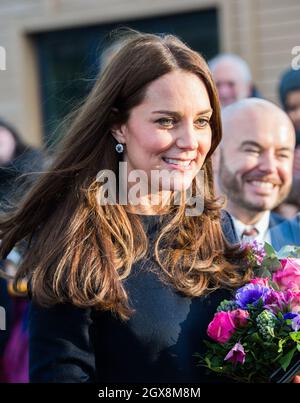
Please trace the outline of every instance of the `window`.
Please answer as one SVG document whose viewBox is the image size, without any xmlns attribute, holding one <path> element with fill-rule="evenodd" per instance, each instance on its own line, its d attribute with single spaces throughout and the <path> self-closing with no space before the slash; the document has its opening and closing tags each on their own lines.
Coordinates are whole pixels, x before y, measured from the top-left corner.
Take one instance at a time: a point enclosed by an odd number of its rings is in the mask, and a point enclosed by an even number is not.
<svg viewBox="0 0 300 403">
<path fill-rule="evenodd" d="M 92 86 L 99 67 L 100 54 L 105 44 L 104 40 L 108 32 L 120 26 L 127 26 L 145 32 L 161 33 L 166 32 L 175 34 L 208 59 L 215 55 L 219 51 L 218 42 L 218 31 L 217 12 L 214 8 L 201 11 L 177 14 L 159 17 L 135 20 L 112 24 L 107 24 L 42 33 L 34 35 L 38 57 L 40 81 L 40 88 L 43 116 L 43 127 L 46 143 L 50 144 L 64 133 L 61 123 L 66 115 L 77 107 L 80 102 L 86 97 Z"/>
</svg>

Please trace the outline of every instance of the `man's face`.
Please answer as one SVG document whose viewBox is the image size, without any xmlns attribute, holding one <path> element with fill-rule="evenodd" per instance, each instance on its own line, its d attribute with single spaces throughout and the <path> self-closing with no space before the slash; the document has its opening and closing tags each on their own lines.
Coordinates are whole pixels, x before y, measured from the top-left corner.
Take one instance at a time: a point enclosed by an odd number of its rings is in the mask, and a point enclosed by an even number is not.
<svg viewBox="0 0 300 403">
<path fill-rule="evenodd" d="M 295 142 L 293 130 L 287 121 L 279 118 L 272 112 L 257 111 L 258 113 L 249 115 L 244 112 L 237 118 L 226 123 L 224 129 L 228 131 L 222 145 L 219 170 L 219 182 L 221 189 L 226 195 L 232 204 L 256 212 L 260 212 L 273 209 L 285 199 L 289 192 L 292 180 L 292 173 L 293 153 Z"/>
<path fill-rule="evenodd" d="M 250 94 L 250 84 L 246 82 L 243 76 L 239 67 L 234 63 L 230 61 L 222 61 L 217 65 L 213 71 L 213 77 L 216 84 L 221 105 L 223 107 L 233 103 L 241 99 L 247 98 Z"/>
</svg>

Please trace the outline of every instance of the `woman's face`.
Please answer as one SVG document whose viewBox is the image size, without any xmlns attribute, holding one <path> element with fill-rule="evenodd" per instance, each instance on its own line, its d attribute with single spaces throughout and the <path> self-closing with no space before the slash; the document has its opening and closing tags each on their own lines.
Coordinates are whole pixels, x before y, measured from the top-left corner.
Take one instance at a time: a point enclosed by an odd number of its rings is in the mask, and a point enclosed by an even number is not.
<svg viewBox="0 0 300 403">
<path fill-rule="evenodd" d="M 0 164 L 2 165 L 7 163 L 12 160 L 15 151 L 16 145 L 15 139 L 14 138 L 10 131 L 5 128 L 0 126 Z"/>
<path fill-rule="evenodd" d="M 135 170 L 142 170 L 149 180 L 154 171 L 158 172 L 164 178 L 170 174 L 174 175 L 174 181 L 164 183 L 164 180 L 160 181 L 161 190 L 186 190 L 191 184 L 193 179 L 201 168 L 211 145 L 212 133 L 209 121 L 212 114 L 211 104 L 205 85 L 195 74 L 181 70 L 176 70 L 161 77 L 151 83 L 147 89 L 143 102 L 131 110 L 128 121 L 113 132 L 116 139 L 125 145 L 124 150 L 124 159 L 127 163 L 128 174 Z M 171 185 L 171 189 L 165 188 Z"/>
</svg>

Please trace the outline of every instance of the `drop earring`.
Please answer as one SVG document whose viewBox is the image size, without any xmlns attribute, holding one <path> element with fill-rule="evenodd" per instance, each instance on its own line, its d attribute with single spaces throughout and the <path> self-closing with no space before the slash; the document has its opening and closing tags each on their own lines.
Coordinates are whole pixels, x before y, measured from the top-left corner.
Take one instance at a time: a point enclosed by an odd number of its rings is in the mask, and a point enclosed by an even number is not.
<svg viewBox="0 0 300 403">
<path fill-rule="evenodd" d="M 118 153 L 122 153 L 124 151 L 124 147 L 123 144 L 119 143 L 115 146 L 115 148 L 117 152 Z"/>
</svg>

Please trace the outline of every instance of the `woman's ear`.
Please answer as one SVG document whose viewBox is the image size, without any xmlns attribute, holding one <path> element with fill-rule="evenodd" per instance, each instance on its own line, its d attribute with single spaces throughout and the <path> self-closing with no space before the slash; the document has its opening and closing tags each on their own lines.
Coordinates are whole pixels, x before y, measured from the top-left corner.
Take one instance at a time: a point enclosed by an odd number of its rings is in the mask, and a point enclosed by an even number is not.
<svg viewBox="0 0 300 403">
<path fill-rule="evenodd" d="M 111 128 L 111 133 L 117 142 L 120 143 L 125 144 L 126 142 L 126 124 L 114 123 Z M 119 113 L 118 109 L 114 108 L 112 108 L 111 113 L 114 115 L 115 119 L 113 119 L 116 123 L 117 119 L 117 116 Z"/>
<path fill-rule="evenodd" d="M 119 144 L 120 143 L 125 144 L 126 142 L 126 125 L 124 124 L 120 125 L 113 125 L 112 129 L 111 127 L 111 132 L 113 136 Z"/>
</svg>

